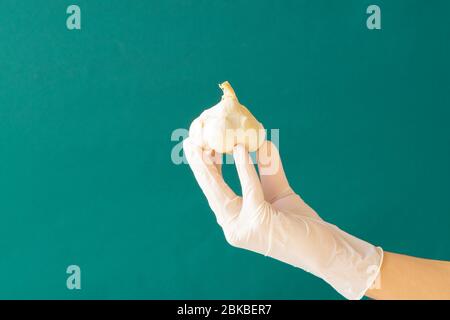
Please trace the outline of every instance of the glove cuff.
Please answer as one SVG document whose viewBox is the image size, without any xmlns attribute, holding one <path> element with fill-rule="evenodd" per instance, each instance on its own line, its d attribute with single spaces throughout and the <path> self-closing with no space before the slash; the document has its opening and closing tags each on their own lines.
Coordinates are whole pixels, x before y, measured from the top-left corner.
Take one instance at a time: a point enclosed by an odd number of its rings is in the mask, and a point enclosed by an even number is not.
<svg viewBox="0 0 450 320">
<path fill-rule="evenodd" d="M 321 277 L 332 286 L 337 291 L 347 299 L 354 300 L 358 300 L 362 298 L 368 289 L 374 285 L 379 285 L 378 283 L 374 283 L 378 278 L 383 260 L 383 249 L 366 242 L 350 235 L 341 230 L 336 227 L 340 232 L 340 246 L 338 246 L 340 252 L 336 252 L 335 257 L 329 268 L 325 269 Z"/>
</svg>

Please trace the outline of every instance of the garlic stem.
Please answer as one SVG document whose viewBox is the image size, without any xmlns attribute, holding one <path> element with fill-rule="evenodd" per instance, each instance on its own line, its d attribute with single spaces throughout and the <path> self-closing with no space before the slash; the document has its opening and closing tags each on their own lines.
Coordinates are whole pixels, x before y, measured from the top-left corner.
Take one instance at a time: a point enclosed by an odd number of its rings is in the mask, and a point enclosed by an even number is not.
<svg viewBox="0 0 450 320">
<path fill-rule="evenodd" d="M 223 91 L 223 95 L 222 98 L 227 98 L 225 97 L 233 98 L 237 99 L 237 97 L 233 89 L 228 81 L 222 82 L 224 83 L 219 84 L 219 86 L 222 90 Z"/>
</svg>

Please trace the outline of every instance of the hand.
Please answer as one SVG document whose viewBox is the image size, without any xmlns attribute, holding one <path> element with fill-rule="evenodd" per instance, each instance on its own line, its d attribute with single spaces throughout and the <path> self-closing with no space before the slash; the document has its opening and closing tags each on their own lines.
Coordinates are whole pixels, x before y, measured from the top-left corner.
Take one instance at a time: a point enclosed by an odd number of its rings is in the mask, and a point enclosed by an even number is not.
<svg viewBox="0 0 450 320">
<path fill-rule="evenodd" d="M 266 141 L 257 152 L 257 159 L 260 177 L 258 175 L 248 153 L 242 145 L 234 147 L 233 154 L 242 188 L 242 197 L 237 196 L 225 182 L 221 174 L 221 155 L 206 151 L 197 146 L 188 138 L 184 142 L 183 146 L 186 157 L 197 180 L 207 199 L 209 204 L 224 232 L 227 241 L 233 246 L 254 251 L 301 268 L 318 276 L 333 286 L 336 290 L 349 299 L 360 299 L 376 278 L 382 261 L 382 249 L 349 235 L 335 226 L 324 221 L 290 187 L 284 172 L 278 151 L 272 143 Z"/>
</svg>

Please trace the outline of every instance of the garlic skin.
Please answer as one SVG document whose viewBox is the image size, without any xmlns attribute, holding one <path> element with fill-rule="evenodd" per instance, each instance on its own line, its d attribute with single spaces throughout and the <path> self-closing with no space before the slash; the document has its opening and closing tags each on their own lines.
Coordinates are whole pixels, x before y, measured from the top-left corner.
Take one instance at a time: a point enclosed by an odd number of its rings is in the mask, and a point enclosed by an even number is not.
<svg viewBox="0 0 450 320">
<path fill-rule="evenodd" d="M 189 131 L 189 136 L 194 143 L 206 150 L 213 150 L 220 153 L 232 153 L 234 147 L 238 144 L 243 144 L 249 152 L 256 151 L 261 146 L 265 139 L 265 131 L 262 125 L 250 112 L 246 107 L 240 104 L 234 91 L 228 81 L 226 81 L 218 86 L 224 91 L 220 102 L 212 107 L 202 112 L 199 117 L 192 122 Z"/>
</svg>

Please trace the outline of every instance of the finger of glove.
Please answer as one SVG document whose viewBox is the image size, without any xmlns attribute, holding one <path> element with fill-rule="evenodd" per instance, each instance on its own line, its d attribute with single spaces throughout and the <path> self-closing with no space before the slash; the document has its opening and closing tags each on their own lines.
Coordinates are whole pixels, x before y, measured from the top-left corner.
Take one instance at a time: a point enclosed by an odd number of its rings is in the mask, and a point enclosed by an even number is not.
<svg viewBox="0 0 450 320">
<path fill-rule="evenodd" d="M 231 216 L 235 215 L 238 208 L 233 208 L 229 203 L 235 203 L 238 197 L 226 183 L 215 165 L 211 156 L 200 147 L 196 145 L 188 138 L 183 141 L 183 148 L 186 158 L 199 185 L 206 197 L 211 208 L 216 215 L 218 222 L 220 223 Z"/>
<path fill-rule="evenodd" d="M 241 186 L 244 205 L 250 205 L 258 207 L 264 200 L 264 196 L 260 181 L 254 165 L 247 151 L 243 145 L 237 145 L 233 151 L 233 155 L 239 178 Z"/>
<path fill-rule="evenodd" d="M 265 199 L 270 203 L 272 203 L 282 198 L 290 195 L 294 193 L 289 184 L 283 168 L 279 152 L 276 146 L 271 141 L 265 141 L 257 152 L 257 160 L 260 177 Z"/>
</svg>

